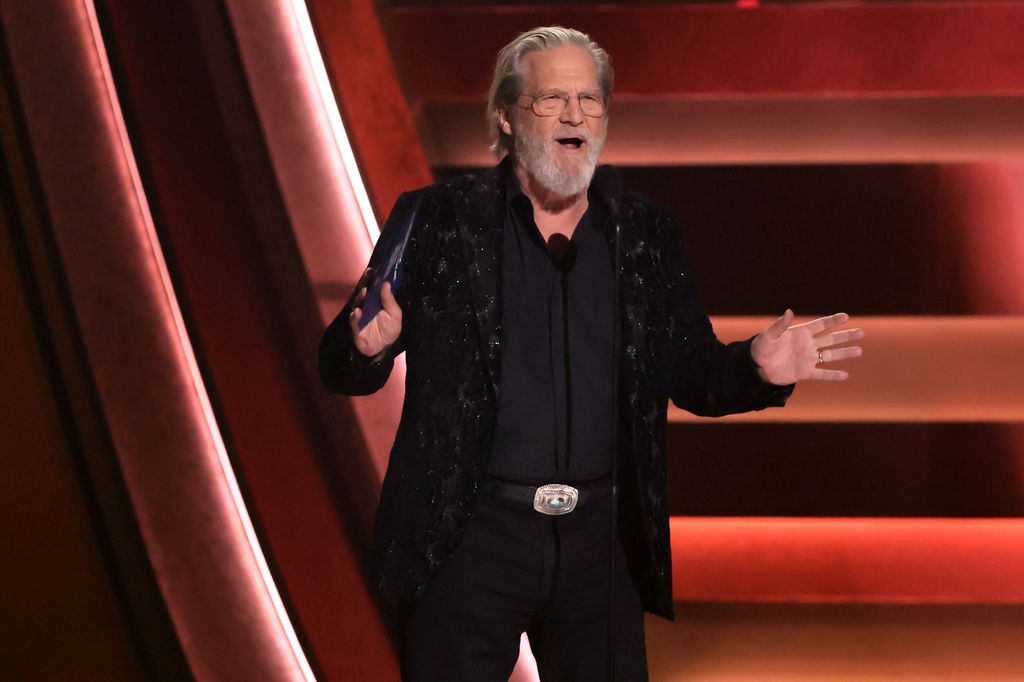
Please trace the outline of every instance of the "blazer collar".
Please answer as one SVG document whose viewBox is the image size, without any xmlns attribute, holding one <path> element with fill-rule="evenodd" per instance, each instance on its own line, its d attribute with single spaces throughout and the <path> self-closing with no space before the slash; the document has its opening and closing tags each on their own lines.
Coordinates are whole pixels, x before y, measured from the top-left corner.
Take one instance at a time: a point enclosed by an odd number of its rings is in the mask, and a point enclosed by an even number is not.
<svg viewBox="0 0 1024 682">
<path fill-rule="evenodd" d="M 511 159 L 506 156 L 497 166 L 481 173 L 467 191 L 459 195 L 455 213 L 473 302 L 475 319 L 482 345 L 483 360 L 497 403 L 499 387 L 502 328 L 501 291 L 502 250 L 508 176 L 512 172 Z"/>
</svg>

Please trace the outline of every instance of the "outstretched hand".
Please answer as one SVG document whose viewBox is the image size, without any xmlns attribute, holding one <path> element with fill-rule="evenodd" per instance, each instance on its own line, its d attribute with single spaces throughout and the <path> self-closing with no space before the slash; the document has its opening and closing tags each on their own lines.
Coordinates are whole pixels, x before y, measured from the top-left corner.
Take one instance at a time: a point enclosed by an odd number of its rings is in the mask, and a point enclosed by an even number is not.
<svg viewBox="0 0 1024 682">
<path fill-rule="evenodd" d="M 845 312 L 815 319 L 807 323 L 791 326 L 794 316 L 794 311 L 787 309 L 785 313 L 757 336 L 751 344 L 751 354 L 762 379 L 775 385 L 788 385 L 804 379 L 823 380 L 844 380 L 848 378 L 848 372 L 819 368 L 818 364 L 832 362 L 863 355 L 860 346 L 835 347 L 864 337 L 864 331 L 858 328 L 824 333 L 847 322 L 850 318 Z"/>
<path fill-rule="evenodd" d="M 363 314 L 362 305 L 368 291 L 365 286 L 360 290 L 349 317 L 349 321 L 354 345 L 361 354 L 370 357 L 376 357 L 394 343 L 400 335 L 402 324 L 402 311 L 392 292 L 390 282 L 384 282 L 380 293 L 382 309 L 364 328 L 359 329 L 359 322 Z M 364 281 L 369 273 L 364 273 Z"/>
</svg>

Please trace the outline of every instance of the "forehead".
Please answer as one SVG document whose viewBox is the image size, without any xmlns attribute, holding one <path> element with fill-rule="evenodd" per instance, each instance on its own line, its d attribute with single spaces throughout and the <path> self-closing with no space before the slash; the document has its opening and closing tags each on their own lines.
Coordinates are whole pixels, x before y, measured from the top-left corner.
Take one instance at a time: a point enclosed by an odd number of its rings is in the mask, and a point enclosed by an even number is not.
<svg viewBox="0 0 1024 682">
<path fill-rule="evenodd" d="M 524 79 L 525 90 L 537 91 L 549 89 L 573 90 L 577 91 L 599 89 L 597 66 L 589 51 L 579 46 L 562 46 L 539 51 L 530 52 L 523 56 L 520 62 Z"/>
</svg>

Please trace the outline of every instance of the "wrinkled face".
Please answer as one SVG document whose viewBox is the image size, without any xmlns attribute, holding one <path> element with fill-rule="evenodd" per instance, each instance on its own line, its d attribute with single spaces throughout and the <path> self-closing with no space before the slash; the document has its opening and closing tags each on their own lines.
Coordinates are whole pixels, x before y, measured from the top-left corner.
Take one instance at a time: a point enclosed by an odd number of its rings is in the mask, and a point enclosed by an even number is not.
<svg viewBox="0 0 1024 682">
<path fill-rule="evenodd" d="M 567 196 L 578 194 L 589 186 L 607 131 L 607 111 L 601 118 L 583 115 L 578 97 L 588 93 L 598 98 L 602 98 L 596 64 L 588 51 L 578 46 L 565 46 L 527 53 L 520 62 L 524 78 L 522 96 L 517 101 L 498 109 L 503 131 L 513 137 L 513 153 L 516 163 L 524 167 L 531 176 L 550 191 Z M 568 103 L 560 114 L 546 117 L 537 115 L 531 107 L 532 97 L 561 94 L 568 95 Z"/>
</svg>

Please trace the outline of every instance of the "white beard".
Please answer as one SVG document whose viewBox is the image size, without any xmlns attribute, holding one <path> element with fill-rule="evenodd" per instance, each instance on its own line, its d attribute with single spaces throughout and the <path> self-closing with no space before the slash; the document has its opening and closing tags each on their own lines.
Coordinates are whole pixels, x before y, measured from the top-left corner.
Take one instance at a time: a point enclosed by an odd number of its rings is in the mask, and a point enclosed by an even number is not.
<svg viewBox="0 0 1024 682">
<path fill-rule="evenodd" d="M 575 172 L 561 168 L 555 161 L 553 151 L 548 147 L 559 144 L 553 139 L 549 140 L 527 133 L 514 136 L 514 157 L 537 182 L 552 193 L 562 196 L 574 196 L 583 192 L 588 188 L 592 179 L 599 156 L 606 137 L 586 138 L 586 154 L 580 169 Z M 582 137 L 575 132 L 569 135 Z"/>
</svg>

